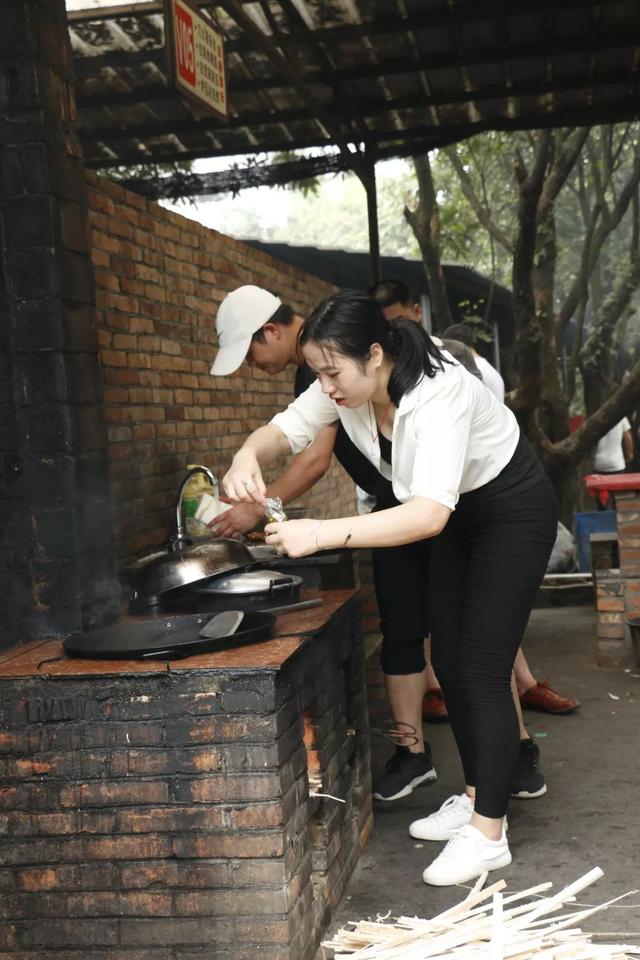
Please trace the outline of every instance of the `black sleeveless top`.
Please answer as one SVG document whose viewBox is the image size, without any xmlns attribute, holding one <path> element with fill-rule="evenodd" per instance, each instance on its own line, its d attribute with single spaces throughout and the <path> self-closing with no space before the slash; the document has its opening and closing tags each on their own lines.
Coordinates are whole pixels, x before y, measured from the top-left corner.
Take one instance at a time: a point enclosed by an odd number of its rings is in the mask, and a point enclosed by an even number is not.
<svg viewBox="0 0 640 960">
<path fill-rule="evenodd" d="M 387 503 L 394 500 L 391 482 L 383 476 L 352 442 L 340 424 L 333 449 L 337 459 L 354 482 L 371 496 L 375 497 L 378 503 Z M 303 392 L 315 381 L 316 377 L 309 367 L 305 364 L 297 369 L 294 385 L 294 391 L 296 398 Z"/>
<path fill-rule="evenodd" d="M 379 446 L 380 444 L 381 459 L 391 467 L 392 461 L 392 441 L 388 439 L 379 431 L 378 434 Z"/>
</svg>

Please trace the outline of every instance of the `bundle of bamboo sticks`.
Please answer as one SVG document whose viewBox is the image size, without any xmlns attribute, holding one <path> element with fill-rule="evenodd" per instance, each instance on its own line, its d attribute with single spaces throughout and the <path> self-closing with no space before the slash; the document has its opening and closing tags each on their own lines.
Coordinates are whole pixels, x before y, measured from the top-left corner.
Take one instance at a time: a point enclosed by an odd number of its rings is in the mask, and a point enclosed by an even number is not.
<svg viewBox="0 0 640 960">
<path fill-rule="evenodd" d="M 348 956 L 350 960 L 530 960 L 622 960 L 640 951 L 640 947 L 623 944 L 594 944 L 578 925 L 593 914 L 623 898 L 619 897 L 598 906 L 564 912 L 550 920 L 549 915 L 562 911 L 566 904 L 574 902 L 579 893 L 603 875 L 601 868 L 595 868 L 554 895 L 542 896 L 552 887 L 552 883 L 543 883 L 518 893 L 504 896 L 505 880 L 500 880 L 485 888 L 486 874 L 481 877 L 464 900 L 430 920 L 400 916 L 393 923 L 386 919 L 354 922 L 353 928 L 341 928 L 332 939 L 322 945 L 334 951 L 335 960 Z"/>
</svg>

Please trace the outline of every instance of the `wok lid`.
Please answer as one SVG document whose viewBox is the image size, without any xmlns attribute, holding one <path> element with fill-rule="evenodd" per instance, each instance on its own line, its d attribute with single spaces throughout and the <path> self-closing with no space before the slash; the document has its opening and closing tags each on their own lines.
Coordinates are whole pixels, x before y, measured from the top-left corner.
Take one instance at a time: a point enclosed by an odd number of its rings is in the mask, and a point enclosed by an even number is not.
<svg viewBox="0 0 640 960">
<path fill-rule="evenodd" d="M 176 552 L 156 554 L 138 561 L 131 570 L 133 600 L 156 597 L 171 590 L 192 584 L 207 578 L 231 571 L 241 570 L 255 562 L 247 547 L 235 539 L 218 538 Z"/>
<path fill-rule="evenodd" d="M 244 614 L 240 627 L 228 637 L 202 638 L 198 633 L 211 619 L 211 613 L 156 618 L 140 621 L 123 621 L 69 637 L 63 643 L 64 649 L 69 656 L 93 659 L 178 659 L 208 651 L 228 649 L 269 639 L 273 631 L 275 616 L 267 611 L 249 611 Z"/>
</svg>

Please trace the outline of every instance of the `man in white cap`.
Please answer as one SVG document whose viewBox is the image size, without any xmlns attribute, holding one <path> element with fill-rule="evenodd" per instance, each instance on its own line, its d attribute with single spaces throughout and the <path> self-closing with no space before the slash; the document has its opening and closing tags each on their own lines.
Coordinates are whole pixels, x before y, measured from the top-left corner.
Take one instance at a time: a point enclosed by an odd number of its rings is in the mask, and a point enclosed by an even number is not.
<svg viewBox="0 0 640 960">
<path fill-rule="evenodd" d="M 303 320 L 293 314 L 293 310 L 270 292 L 255 285 L 244 285 L 228 294 L 219 307 L 216 322 L 219 344 L 219 349 L 210 372 L 214 375 L 228 375 L 236 371 L 245 359 L 250 363 L 270 373 L 280 372 L 289 362 L 296 362 L 297 352 L 297 336 Z M 269 347 L 265 352 L 259 348 L 264 343 Z"/>
<path fill-rule="evenodd" d="M 210 371 L 212 375 L 230 375 L 246 361 L 273 376 L 291 364 L 300 369 L 304 362 L 298 350 L 298 336 L 303 320 L 290 306 L 265 289 L 252 285 L 244 285 L 229 293 L 221 303 L 216 319 L 219 349 Z M 268 495 L 281 498 L 284 503 L 292 501 L 312 487 L 329 468 L 338 426 L 331 426 L 322 431 L 312 444 L 293 459 L 289 467 L 268 489 Z M 217 536 L 232 537 L 250 531 L 264 519 L 263 510 L 258 504 L 243 503 L 235 505 L 215 519 L 211 524 Z"/>
</svg>

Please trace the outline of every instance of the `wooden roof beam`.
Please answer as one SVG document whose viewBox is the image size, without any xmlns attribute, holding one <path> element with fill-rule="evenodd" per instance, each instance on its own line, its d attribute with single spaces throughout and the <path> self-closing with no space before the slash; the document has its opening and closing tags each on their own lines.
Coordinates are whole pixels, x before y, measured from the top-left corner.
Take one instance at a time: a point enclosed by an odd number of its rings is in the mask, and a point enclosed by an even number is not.
<svg viewBox="0 0 640 960">
<path fill-rule="evenodd" d="M 74 73 L 76 80 L 93 77 L 104 68 L 135 68 L 138 64 L 151 63 L 162 67 L 166 67 L 166 56 L 164 46 L 131 51 L 116 50 L 94 56 L 74 55 L 72 59 Z"/>
<path fill-rule="evenodd" d="M 295 107 L 269 114 L 262 110 L 247 113 L 231 120 L 223 125 L 215 119 L 207 118 L 173 121 L 149 122 L 135 126 L 109 127 L 80 130 L 83 142 L 101 142 L 109 144 L 134 140 L 143 141 L 160 137 L 189 135 L 207 131 L 218 134 L 222 133 L 226 130 L 235 130 L 256 125 L 280 124 L 298 121 L 313 121 L 316 116 L 305 107 Z"/>
<path fill-rule="evenodd" d="M 419 58 L 400 57 L 383 60 L 376 64 L 364 64 L 336 71 L 336 77 L 340 82 L 367 79 L 386 74 L 399 74 L 425 70 L 433 71 L 456 68 L 462 65 L 470 66 L 505 62 L 505 52 L 503 47 L 487 47 L 477 50 L 464 51 L 460 53 L 434 51 Z M 509 60 L 513 63 L 519 60 L 538 60 L 542 57 L 630 49 L 640 45 L 640 24 L 636 23 L 623 30 L 601 31 L 595 36 L 581 36 L 559 40 L 549 36 L 509 48 Z M 303 76 L 295 74 L 295 81 L 289 76 L 280 73 L 251 81 L 236 81 L 234 88 L 242 91 L 261 90 L 292 85 L 304 91 L 305 99 L 309 99 L 309 91 L 304 84 L 315 84 L 331 86 L 333 75 L 323 70 L 309 72 Z M 93 61 L 99 61 L 98 68 L 106 66 L 128 66 L 127 57 L 132 58 L 132 65 L 152 59 L 149 53 L 142 51 L 137 53 L 104 55 L 93 58 L 74 58 L 74 70 L 79 65 L 78 76 L 86 77 L 92 75 L 86 71 Z M 113 63 L 108 62 L 110 56 L 114 57 Z"/>
<path fill-rule="evenodd" d="M 298 91 L 303 101 L 310 104 L 317 119 L 334 140 L 351 166 L 361 176 L 362 157 L 351 148 L 350 141 L 344 133 L 331 110 L 318 100 L 295 69 L 291 67 L 278 48 L 274 40 L 264 34 L 246 14 L 239 0 L 218 0 L 218 4 L 236 23 L 243 31 L 254 39 L 262 52 L 275 67 L 277 71 L 287 79 L 292 87 Z"/>
<path fill-rule="evenodd" d="M 543 95 L 550 92 L 603 88 L 607 86 L 626 86 L 640 82 L 640 73 L 630 75 L 627 69 L 616 67 L 587 79 L 584 75 L 553 80 L 545 78 L 510 85 L 495 84 L 476 89 L 437 93 L 428 96 L 421 93 L 388 99 L 362 99 L 357 108 L 363 116 L 373 116 L 398 110 L 444 107 L 470 102 Z M 222 127 L 219 121 L 208 119 L 167 122 L 161 133 L 196 133 L 205 129 L 217 132 L 256 124 L 267 125 L 297 121 L 309 121 L 314 119 L 314 113 L 304 108 L 290 109 L 272 112 L 252 111 L 241 113 Z M 178 99 L 178 94 L 166 88 L 146 89 L 126 93 L 77 98 L 78 107 L 82 109 L 129 107 L 143 102 L 151 104 L 156 100 L 163 102 L 169 99 Z M 158 134 L 158 126 L 148 123 L 144 125 L 95 129 L 85 128 L 83 135 L 85 141 L 98 140 L 109 141 L 133 138 L 142 139 Z"/>
<path fill-rule="evenodd" d="M 355 38 L 365 35 L 399 32 L 412 28 L 445 26 L 453 18 L 465 23 L 477 22 L 501 16 L 510 16 L 532 13 L 539 13 L 546 8 L 557 12 L 558 0 L 518 0 L 517 8 L 508 0 L 474 0 L 473 4 L 465 4 L 462 8 L 429 10 L 422 13 L 413 13 L 404 18 L 398 14 L 377 15 L 374 21 L 355 24 L 346 24 L 332 27 L 320 28 L 313 32 L 321 39 L 333 37 Z M 72 26 L 85 23 L 164 14 L 164 3 L 159 2 L 135 2 L 114 6 L 67 11 L 67 21 Z M 573 8 L 591 8 L 594 0 L 562 0 L 562 9 Z M 598 0 L 599 6 L 615 6 L 620 0 Z M 211 0 L 191 0 L 201 7 L 211 7 Z M 256 0 L 237 0 L 243 4 L 250 4 Z M 224 4 L 216 2 L 216 7 Z"/>
<path fill-rule="evenodd" d="M 313 56 L 323 72 L 329 76 L 334 95 L 334 103 L 347 125 L 352 129 L 354 136 L 366 140 L 368 136 L 368 129 L 358 109 L 357 98 L 350 84 L 344 81 L 312 31 L 302 17 L 292 0 L 278 0 L 280 7 L 292 26 L 292 33 L 310 49 Z"/>
<path fill-rule="evenodd" d="M 425 124 L 402 131 L 396 130 L 372 131 L 371 136 L 376 142 L 378 160 L 390 156 L 408 156 L 466 139 L 478 133 L 492 130 L 503 131 L 581 126 L 628 121 L 640 117 L 640 106 L 637 96 L 631 93 L 625 98 L 617 97 L 614 102 L 578 108 L 570 106 L 552 114 L 534 114 L 530 112 L 517 117 L 501 117 L 476 123 L 454 124 L 435 127 Z M 259 153 L 330 146 L 329 141 L 312 137 L 292 143 L 281 139 L 266 140 L 254 148 L 236 147 L 217 149 L 186 150 L 182 152 L 152 151 L 146 156 L 139 151 L 122 153 L 117 159 L 89 157 L 85 160 L 86 167 L 106 169 L 110 167 L 164 163 L 223 156 L 246 156 Z"/>
</svg>

